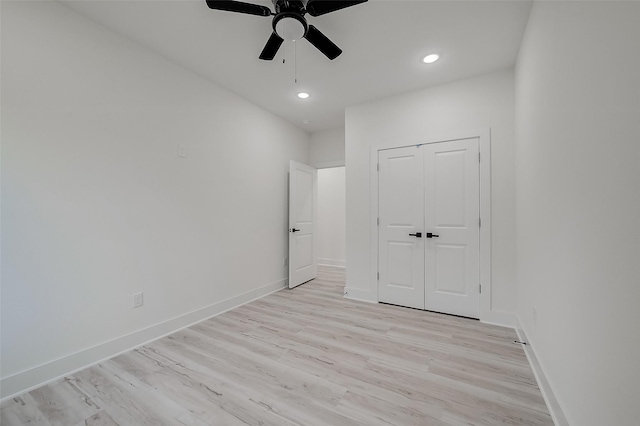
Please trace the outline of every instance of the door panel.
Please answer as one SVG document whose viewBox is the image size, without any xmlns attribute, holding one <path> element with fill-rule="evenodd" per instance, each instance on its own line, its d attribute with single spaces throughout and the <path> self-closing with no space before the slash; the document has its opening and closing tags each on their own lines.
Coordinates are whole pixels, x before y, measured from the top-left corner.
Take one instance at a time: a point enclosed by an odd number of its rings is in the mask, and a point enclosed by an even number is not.
<svg viewBox="0 0 640 426">
<path fill-rule="evenodd" d="M 298 162 L 290 161 L 289 187 L 289 289 L 317 277 L 316 242 L 315 236 L 316 230 L 317 190 L 317 169 Z"/>
<path fill-rule="evenodd" d="M 410 289 L 414 289 L 413 271 L 415 267 L 413 263 L 414 258 L 413 253 L 415 249 L 415 244 L 411 242 L 387 241 L 387 260 L 388 270 L 387 274 L 389 286 Z"/>
<path fill-rule="evenodd" d="M 434 164 L 429 167 L 435 166 L 435 170 L 430 170 L 429 177 L 434 180 L 432 184 L 435 198 L 432 205 L 435 216 L 434 220 L 436 226 L 443 227 L 454 228 L 452 227 L 463 228 L 466 226 L 467 218 L 466 200 L 467 196 L 466 185 L 466 150 L 450 150 L 452 151 L 437 152 L 431 153 L 436 157 L 432 159 Z M 435 149 L 425 149 L 429 152 Z"/>
<path fill-rule="evenodd" d="M 440 236 L 425 241 L 425 309 L 475 318 L 479 317 L 479 183 L 478 139 L 465 139 L 424 145 L 425 179 L 425 231 Z"/>
<path fill-rule="evenodd" d="M 296 255 L 294 261 L 295 271 L 299 272 L 305 269 L 313 266 L 313 236 L 310 234 L 296 234 L 295 237 L 296 251 Z M 300 226 L 299 222 L 297 226 Z"/>
<path fill-rule="evenodd" d="M 296 205 L 296 212 L 297 216 L 296 221 L 299 224 L 307 224 L 313 222 L 313 201 L 312 192 L 314 181 L 316 177 L 316 170 L 307 170 L 297 167 L 295 171 L 295 175 L 297 179 L 295 186 L 295 194 L 294 198 Z"/>
<path fill-rule="evenodd" d="M 468 280 L 465 275 L 466 255 L 466 245 L 443 244 L 435 242 L 436 248 L 435 252 L 436 256 L 435 263 L 435 291 L 440 294 L 465 295 L 467 292 L 466 284 Z"/>
<path fill-rule="evenodd" d="M 383 302 L 424 309 L 424 244 L 422 239 L 408 235 L 423 231 L 423 207 L 424 193 L 422 189 L 423 169 L 424 164 L 420 150 L 415 147 L 379 151 L 379 221 L 379 300 Z"/>
</svg>

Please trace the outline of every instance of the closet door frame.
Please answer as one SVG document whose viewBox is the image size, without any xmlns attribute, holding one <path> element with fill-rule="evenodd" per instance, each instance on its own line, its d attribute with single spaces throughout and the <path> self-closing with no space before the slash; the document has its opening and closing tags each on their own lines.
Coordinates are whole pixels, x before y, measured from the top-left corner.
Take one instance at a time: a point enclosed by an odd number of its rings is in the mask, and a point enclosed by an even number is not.
<svg viewBox="0 0 640 426">
<path fill-rule="evenodd" d="M 405 147 L 463 139 L 478 138 L 480 157 L 480 218 L 481 222 L 480 233 L 480 283 L 482 287 L 480 295 L 480 322 L 511 326 L 515 326 L 513 315 L 492 309 L 491 300 L 492 287 L 491 280 L 491 159 L 490 128 L 477 130 L 463 131 L 447 135 L 426 135 L 419 140 L 411 141 L 391 141 L 370 147 L 370 180 L 371 184 L 370 203 L 370 274 L 371 281 L 376 283 L 376 292 L 378 288 L 378 254 L 379 246 L 378 213 L 379 209 L 378 198 L 379 191 L 377 166 L 378 162 L 378 150 Z M 375 301 L 380 301 L 377 292 Z"/>
</svg>

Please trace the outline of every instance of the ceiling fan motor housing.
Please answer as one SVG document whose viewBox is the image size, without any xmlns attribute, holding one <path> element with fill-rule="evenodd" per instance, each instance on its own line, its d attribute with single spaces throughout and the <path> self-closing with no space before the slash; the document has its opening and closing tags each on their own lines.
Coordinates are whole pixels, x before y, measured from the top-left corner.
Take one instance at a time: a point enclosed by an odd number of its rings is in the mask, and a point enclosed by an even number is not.
<svg viewBox="0 0 640 426">
<path fill-rule="evenodd" d="M 282 12 L 277 14 L 273 20 L 273 29 L 280 38 L 289 41 L 293 41 L 301 39 L 306 35 L 308 28 L 306 21 L 302 16 L 294 12 Z"/>
</svg>

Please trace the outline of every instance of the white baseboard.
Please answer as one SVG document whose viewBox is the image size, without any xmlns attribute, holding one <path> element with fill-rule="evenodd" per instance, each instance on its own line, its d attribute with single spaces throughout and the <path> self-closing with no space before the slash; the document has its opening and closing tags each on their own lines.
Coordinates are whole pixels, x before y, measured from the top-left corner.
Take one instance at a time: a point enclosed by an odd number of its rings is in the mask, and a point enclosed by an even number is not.
<svg viewBox="0 0 640 426">
<path fill-rule="evenodd" d="M 0 403 L 20 394 L 27 392 L 98 363 L 168 335 L 202 321 L 285 288 L 286 278 L 278 281 L 182 315 L 123 336 L 12 375 L 0 379 Z"/>
<path fill-rule="evenodd" d="M 522 346 L 538 384 L 555 426 L 570 426 L 562 410 L 558 401 L 553 392 L 549 382 L 546 377 L 533 348 L 526 334 L 518 317 L 516 317 L 516 324 L 515 329 L 520 341 L 528 343 Z"/>
<path fill-rule="evenodd" d="M 496 311 L 490 311 L 485 313 L 481 313 L 480 320 L 482 323 L 501 326 L 511 328 L 515 328 L 516 322 L 516 318 L 514 314 L 504 312 Z"/>
<path fill-rule="evenodd" d="M 336 267 L 345 268 L 346 264 L 345 260 L 330 259 L 324 258 L 318 258 L 316 263 L 320 266 L 329 266 Z"/>
<path fill-rule="evenodd" d="M 373 303 L 378 303 L 378 301 L 373 298 L 370 291 L 348 287 L 345 287 L 344 292 L 345 290 L 344 297 L 345 298 L 353 300 L 366 302 Z"/>
</svg>

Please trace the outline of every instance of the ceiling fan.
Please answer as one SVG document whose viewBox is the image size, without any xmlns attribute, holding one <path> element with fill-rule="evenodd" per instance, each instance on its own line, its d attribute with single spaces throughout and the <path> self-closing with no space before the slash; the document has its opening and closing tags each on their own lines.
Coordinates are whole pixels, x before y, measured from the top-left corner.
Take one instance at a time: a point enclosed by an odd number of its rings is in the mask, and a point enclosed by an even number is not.
<svg viewBox="0 0 640 426">
<path fill-rule="evenodd" d="M 343 51 L 314 26 L 307 23 L 304 17 L 307 13 L 314 17 L 319 16 L 345 8 L 366 2 L 366 0 L 272 0 L 276 12 L 274 13 L 266 6 L 231 0 L 206 0 L 208 7 L 212 9 L 248 14 L 267 17 L 274 16 L 272 23 L 273 31 L 262 51 L 259 58 L 263 60 L 272 60 L 280 47 L 284 40 L 292 41 L 304 38 L 331 60 L 339 56 Z"/>
</svg>

